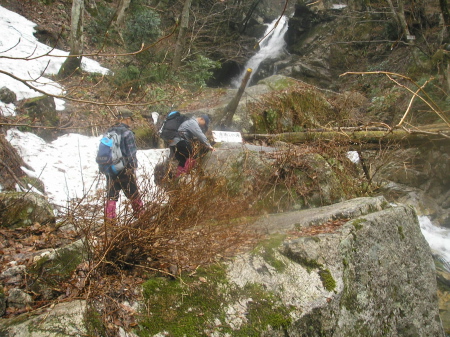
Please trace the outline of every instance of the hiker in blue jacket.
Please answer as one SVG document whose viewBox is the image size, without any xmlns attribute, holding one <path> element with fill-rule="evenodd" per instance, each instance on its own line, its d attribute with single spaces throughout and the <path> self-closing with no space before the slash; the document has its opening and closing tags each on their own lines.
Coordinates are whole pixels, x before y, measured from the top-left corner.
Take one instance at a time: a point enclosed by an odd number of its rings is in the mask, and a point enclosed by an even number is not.
<svg viewBox="0 0 450 337">
<path fill-rule="evenodd" d="M 178 136 L 177 136 L 169 142 L 169 146 L 174 153 L 175 158 L 178 162 L 178 164 L 176 176 L 178 177 L 182 174 L 187 173 L 195 166 L 194 152 L 193 147 L 193 140 L 196 138 L 207 148 L 212 151 L 216 150 L 211 145 L 204 133 L 208 130 L 210 122 L 209 116 L 205 114 L 198 117 L 189 118 L 180 125 L 178 129 Z"/>
<path fill-rule="evenodd" d="M 118 114 L 118 123 L 117 123 L 107 130 L 110 131 L 115 130 L 121 137 L 120 149 L 125 160 L 125 168 L 116 175 L 107 174 L 106 177 L 107 195 L 107 199 L 105 207 L 105 217 L 108 219 L 114 219 L 116 216 L 116 204 L 119 198 L 120 192 L 122 190 L 127 198 L 131 201 L 132 208 L 135 216 L 140 216 L 143 209 L 143 203 L 138 189 L 135 172 L 138 166 L 138 162 L 136 156 L 137 148 L 133 131 L 131 131 L 130 126 L 132 119 L 132 113 L 129 111 L 124 111 Z"/>
</svg>

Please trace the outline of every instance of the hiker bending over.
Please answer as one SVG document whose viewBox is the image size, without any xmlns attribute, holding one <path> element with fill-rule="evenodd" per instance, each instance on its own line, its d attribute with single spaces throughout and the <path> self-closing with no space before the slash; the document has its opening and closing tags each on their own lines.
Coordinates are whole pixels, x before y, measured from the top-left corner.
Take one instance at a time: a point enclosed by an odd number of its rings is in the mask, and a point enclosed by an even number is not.
<svg viewBox="0 0 450 337">
<path fill-rule="evenodd" d="M 131 202 L 134 215 L 137 217 L 141 215 L 143 208 L 143 203 L 137 185 L 135 172 L 138 166 L 137 157 L 136 158 L 137 148 L 134 134 L 131 130 L 129 125 L 131 124 L 132 118 L 131 112 L 125 111 L 118 115 L 118 122 L 106 131 L 115 131 L 121 135 L 120 148 L 124 161 L 125 168 L 117 173 L 106 174 L 107 192 L 107 200 L 105 208 L 105 217 L 108 219 L 114 219 L 116 216 L 116 205 L 121 191 L 122 189 L 125 195 Z"/>
<path fill-rule="evenodd" d="M 195 166 L 195 162 L 193 150 L 193 140 L 196 138 L 211 151 L 215 150 L 208 141 L 204 133 L 207 131 L 210 121 L 209 117 L 206 115 L 202 115 L 198 117 L 189 118 L 180 125 L 178 129 L 178 135 L 169 142 L 169 146 L 174 154 L 175 158 L 178 162 L 177 172 L 176 175 L 177 177 L 184 173 L 188 173 Z"/>
</svg>

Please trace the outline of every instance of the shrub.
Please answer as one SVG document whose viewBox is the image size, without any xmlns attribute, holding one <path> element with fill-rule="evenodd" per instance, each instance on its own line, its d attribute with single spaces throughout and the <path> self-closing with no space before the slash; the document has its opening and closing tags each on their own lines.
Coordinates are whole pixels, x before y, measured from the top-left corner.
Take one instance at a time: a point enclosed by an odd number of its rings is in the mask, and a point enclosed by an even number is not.
<svg viewBox="0 0 450 337">
<path fill-rule="evenodd" d="M 335 123 L 345 117 L 339 115 L 326 97 L 316 90 L 306 86 L 297 85 L 288 89 L 276 91 L 266 95 L 260 101 L 249 104 L 249 108 L 254 127 L 254 132 L 259 133 L 276 133 L 300 131 L 304 128 L 309 128 L 322 127 L 328 124 Z"/>
<path fill-rule="evenodd" d="M 188 61 L 185 67 L 182 71 L 180 75 L 188 83 L 201 87 L 206 87 L 206 81 L 212 77 L 214 70 L 220 68 L 220 62 L 214 61 L 202 55 L 197 55 L 193 60 Z"/>
<path fill-rule="evenodd" d="M 159 14 L 148 8 L 139 5 L 132 8 L 132 13 L 129 18 L 127 18 L 125 30 L 123 36 L 128 48 L 131 50 L 138 50 L 143 43 L 146 44 L 153 42 L 160 34 L 159 28 L 160 22 Z"/>
<path fill-rule="evenodd" d="M 85 28 L 86 34 L 90 38 L 93 43 L 99 44 L 103 44 L 108 41 L 105 40 L 106 34 L 110 26 L 111 21 L 114 14 L 114 9 L 111 8 L 100 3 L 97 6 L 98 11 L 98 15 L 89 21 Z M 109 38 L 116 36 L 118 35 L 113 32 L 109 32 Z"/>
</svg>

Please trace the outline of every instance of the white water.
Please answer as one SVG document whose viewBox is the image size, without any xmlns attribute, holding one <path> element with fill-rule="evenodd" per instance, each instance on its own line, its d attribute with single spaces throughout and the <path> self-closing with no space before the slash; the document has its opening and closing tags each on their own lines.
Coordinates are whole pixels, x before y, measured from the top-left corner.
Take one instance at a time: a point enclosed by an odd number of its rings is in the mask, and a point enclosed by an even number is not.
<svg viewBox="0 0 450 337">
<path fill-rule="evenodd" d="M 261 62 L 267 59 L 272 59 L 278 57 L 282 52 L 287 43 L 283 40 L 288 27 L 288 19 L 285 15 L 280 18 L 276 18 L 273 22 L 269 24 L 263 36 L 269 35 L 261 42 L 259 51 L 247 61 L 242 74 L 232 80 L 231 85 L 236 88 L 239 87 L 248 68 L 253 69 L 248 83 L 250 83 L 251 79 L 257 71 Z"/>
<path fill-rule="evenodd" d="M 426 216 L 418 216 L 421 230 L 433 253 L 439 256 L 445 261 L 444 264 L 447 270 L 450 272 L 450 229 L 440 227 L 433 225 L 429 218 Z"/>
</svg>

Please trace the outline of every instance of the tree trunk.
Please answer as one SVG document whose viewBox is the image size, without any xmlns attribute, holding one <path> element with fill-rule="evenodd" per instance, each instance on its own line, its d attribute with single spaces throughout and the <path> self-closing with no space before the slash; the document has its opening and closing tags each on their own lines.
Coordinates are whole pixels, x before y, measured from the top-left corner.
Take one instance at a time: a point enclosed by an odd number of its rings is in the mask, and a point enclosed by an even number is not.
<svg viewBox="0 0 450 337">
<path fill-rule="evenodd" d="M 73 0 L 72 6 L 71 17 L 70 47 L 70 51 L 69 56 L 62 65 L 58 73 L 58 78 L 63 78 L 71 75 L 80 68 L 84 45 L 83 37 L 84 17 L 84 0 Z"/>
<path fill-rule="evenodd" d="M 124 26 L 125 20 L 125 13 L 128 8 L 130 4 L 131 0 L 120 0 L 116 14 L 116 17 L 114 22 L 115 26 L 119 27 L 119 28 Z"/>
<path fill-rule="evenodd" d="M 387 0 L 389 4 L 389 6 L 393 14 L 395 20 L 399 26 L 403 34 L 407 40 L 411 40 L 411 36 L 409 30 L 404 13 L 404 0 L 398 0 L 399 6 L 398 12 L 395 8 L 393 4 L 392 0 Z"/>
<path fill-rule="evenodd" d="M 172 63 L 172 72 L 176 71 L 179 67 L 181 63 L 182 55 L 184 44 L 186 34 L 188 29 L 189 17 L 189 13 L 191 5 L 191 0 L 185 0 L 183 9 L 181 17 L 180 27 L 176 44 L 173 58 Z"/>
<path fill-rule="evenodd" d="M 252 70 L 251 68 L 248 68 L 246 73 L 237 92 L 235 96 L 225 108 L 220 118 L 219 124 L 220 128 L 225 130 L 231 126 L 233 117 L 238 106 L 240 100 L 249 80 Z"/>
<path fill-rule="evenodd" d="M 450 13 L 448 7 L 448 1 L 446 0 L 440 0 L 439 3 L 440 3 L 440 7 L 442 14 L 444 22 L 444 37 L 443 42 L 448 42 L 450 38 Z"/>
<path fill-rule="evenodd" d="M 243 21 L 242 27 L 241 28 L 240 33 L 243 34 L 246 30 L 248 23 L 257 7 L 261 1 L 262 0 L 254 0 Z"/>
</svg>

